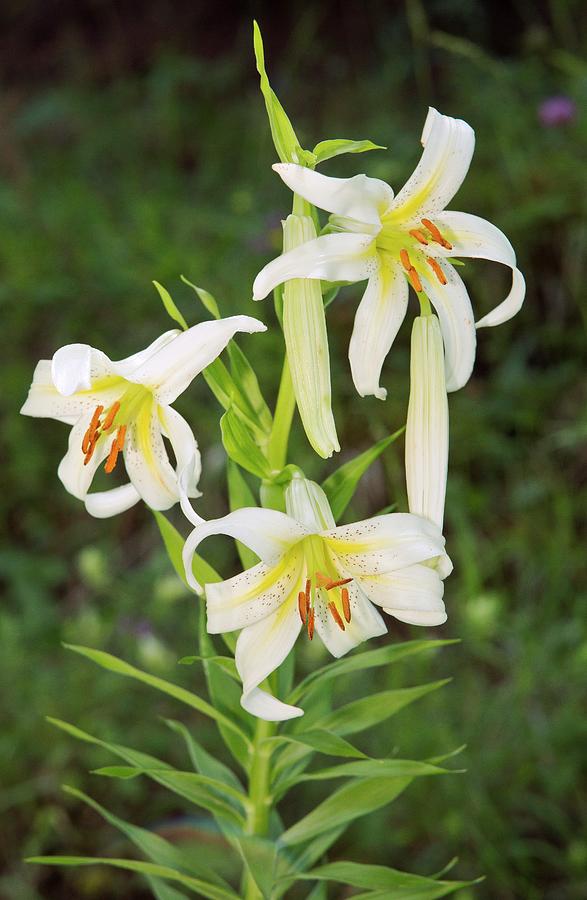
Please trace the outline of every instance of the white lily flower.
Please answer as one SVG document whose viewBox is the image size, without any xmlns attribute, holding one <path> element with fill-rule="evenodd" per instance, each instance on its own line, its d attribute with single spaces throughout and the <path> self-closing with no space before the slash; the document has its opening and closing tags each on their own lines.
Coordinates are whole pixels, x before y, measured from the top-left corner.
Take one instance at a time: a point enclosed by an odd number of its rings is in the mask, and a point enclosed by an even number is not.
<svg viewBox="0 0 587 900">
<path fill-rule="evenodd" d="M 414 321 L 411 340 L 410 393 L 406 426 L 405 459 L 407 489 L 410 512 L 428 518 L 442 530 L 447 478 L 449 439 L 448 403 L 445 380 L 443 341 L 438 319 L 435 315 L 418 316 Z"/>
<path fill-rule="evenodd" d="M 58 474 L 66 489 L 85 503 L 88 512 L 97 517 L 107 517 L 125 511 L 142 499 L 153 509 L 165 510 L 180 500 L 180 483 L 188 497 L 200 496 L 197 488 L 201 467 L 198 445 L 189 425 L 170 405 L 190 384 L 195 377 L 221 353 L 236 332 L 262 332 L 267 328 L 257 319 L 241 315 L 218 320 L 202 322 L 184 331 L 170 329 L 144 350 L 120 361 L 111 361 L 104 353 L 85 344 L 70 344 L 58 350 L 51 361 L 42 359 L 36 367 L 27 399 L 20 412 L 26 415 L 56 419 L 71 426 L 68 451 L 59 465 Z M 89 490 L 98 467 L 105 461 L 105 473 L 112 473 L 122 452 L 130 482 L 119 487 L 90 494 Z M 171 466 L 163 437 L 168 439 L 175 455 L 176 467 Z"/>
<path fill-rule="evenodd" d="M 424 150 L 417 168 L 396 197 L 387 183 L 362 175 L 347 179 L 332 178 L 298 165 L 282 163 L 273 166 L 286 184 L 309 202 L 331 213 L 330 232 L 277 258 L 261 270 L 254 283 L 254 299 L 263 299 L 277 284 L 295 277 L 336 281 L 369 281 L 356 314 L 349 355 L 354 383 L 360 396 L 373 395 L 384 400 L 387 392 L 379 383 L 382 366 L 406 313 L 409 283 L 419 295 L 424 292 L 437 310 L 444 342 L 447 390 L 452 391 L 462 387 L 470 377 L 475 356 L 476 340 L 474 317 L 467 290 L 448 257 L 484 258 L 512 268 L 512 287 L 506 299 L 478 322 L 477 327 L 496 325 L 510 319 L 521 307 L 525 293 L 525 280 L 516 266 L 515 252 L 506 236 L 492 224 L 474 215 L 445 210 L 462 183 L 470 165 L 474 147 L 474 132 L 466 122 L 445 116 L 430 107 L 421 138 Z"/>
<path fill-rule="evenodd" d="M 357 523 L 336 527 L 327 499 L 319 486 L 298 476 L 293 479 L 286 492 L 287 514 L 270 509 L 246 508 L 235 511 L 222 518 L 198 524 L 186 541 L 183 557 L 187 578 L 195 591 L 203 591 L 192 574 L 192 558 L 201 541 L 209 535 L 226 534 L 246 544 L 260 557 L 261 562 L 233 578 L 205 586 L 209 633 L 220 633 L 242 629 L 236 645 L 236 664 L 243 683 L 242 706 L 252 714 L 274 722 L 302 715 L 304 710 L 290 706 L 258 687 L 287 657 L 303 627 L 311 641 L 315 630 L 334 657 L 340 657 L 363 641 L 388 631 L 377 607 L 404 622 L 421 625 L 440 625 L 446 620 L 442 579 L 452 570 L 439 528 L 426 519 L 407 513 L 382 515 Z"/>
</svg>

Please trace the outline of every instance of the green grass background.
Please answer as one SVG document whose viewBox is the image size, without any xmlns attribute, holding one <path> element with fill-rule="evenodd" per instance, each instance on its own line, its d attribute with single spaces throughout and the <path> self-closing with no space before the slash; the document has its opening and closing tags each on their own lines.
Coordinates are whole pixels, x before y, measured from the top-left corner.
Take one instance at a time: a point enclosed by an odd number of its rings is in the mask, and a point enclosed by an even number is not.
<svg viewBox="0 0 587 900">
<path fill-rule="evenodd" d="M 242 340 L 270 398 L 275 396 L 282 345 L 270 302 L 252 304 L 251 279 L 279 248 L 280 223 L 291 199 L 270 168 L 274 158 L 251 51 L 251 17 L 261 19 L 271 80 L 306 146 L 331 137 L 371 138 L 389 151 L 335 160 L 323 170 L 344 176 L 363 170 L 400 188 L 420 156 L 419 137 L 428 104 L 468 120 L 478 133 L 471 173 L 452 205 L 491 219 L 511 237 L 528 283 L 527 303 L 512 323 L 480 333 L 476 372 L 467 387 L 451 398 L 451 449 L 446 532 L 456 571 L 445 586 L 449 620 L 440 633 L 463 643 L 377 675 L 379 689 L 451 675 L 453 684 L 401 713 L 366 749 L 418 758 L 466 744 L 464 776 L 419 781 L 391 809 L 356 824 L 335 851 L 344 857 L 431 874 L 458 854 L 457 877 L 487 876 L 476 898 L 577 900 L 587 894 L 587 799 L 585 773 L 587 387 L 585 333 L 587 321 L 587 110 L 586 15 L 580 0 L 503 4 L 485 2 L 327 3 L 292 9 L 260 3 L 213 10 L 208 4 L 147 2 L 130 9 L 106 0 L 48 8 L 38 3 L 9 3 L 0 15 L 0 280 L 1 530 L 0 683 L 2 699 L 0 814 L 5 824 L 0 852 L 0 896 L 13 899 L 147 897 L 134 876 L 97 869 L 49 871 L 21 864 L 24 855 L 59 852 L 123 855 L 129 849 L 96 815 L 59 791 L 61 782 L 82 786 L 122 816 L 219 853 L 215 836 L 199 818 L 188 818 L 171 797 L 139 780 L 116 784 L 85 774 L 105 756 L 50 729 L 43 717 L 51 714 L 185 766 L 182 751 L 156 717 L 180 712 L 165 700 L 99 671 L 61 648 L 61 640 L 99 647 L 201 690 L 199 672 L 176 666 L 177 658 L 195 651 L 197 600 L 184 592 L 161 550 L 153 519 L 143 506 L 111 521 L 91 520 L 55 477 L 68 433 L 59 423 L 18 417 L 35 363 L 66 342 L 88 341 L 116 358 L 138 350 L 169 325 L 150 280 L 165 283 L 191 323 L 203 314 L 180 273 L 216 294 L 224 312 L 260 315 L 272 333 Z M 346 353 L 360 286 L 343 290 L 328 313 L 337 423 L 345 458 L 402 425 L 407 408 L 409 324 L 405 324 L 382 373 L 389 400 L 360 399 L 353 391 Z M 202 512 L 209 518 L 227 510 L 218 407 L 201 380 L 177 404 L 193 423 L 204 457 Z M 348 518 L 371 514 L 394 500 L 405 509 L 402 448 L 396 444 L 364 479 Z M 479 314 L 504 296 L 509 278 L 499 267 L 471 261 L 463 272 Z M 575 121 L 555 129 L 541 126 L 536 108 L 550 94 L 568 94 L 578 106 Z M 317 479 L 333 468 L 312 455 L 297 422 L 292 457 Z M 212 540 L 211 559 L 227 575 L 237 570 L 229 541 Z M 217 745 L 207 722 L 187 719 L 210 748 Z M 423 634 L 390 621 L 390 641 Z M 371 673 L 351 686 L 358 695 L 373 687 Z M 316 666 L 318 659 L 303 652 L 300 667 Z M 295 797 L 296 810 L 307 808 L 307 798 Z"/>
</svg>

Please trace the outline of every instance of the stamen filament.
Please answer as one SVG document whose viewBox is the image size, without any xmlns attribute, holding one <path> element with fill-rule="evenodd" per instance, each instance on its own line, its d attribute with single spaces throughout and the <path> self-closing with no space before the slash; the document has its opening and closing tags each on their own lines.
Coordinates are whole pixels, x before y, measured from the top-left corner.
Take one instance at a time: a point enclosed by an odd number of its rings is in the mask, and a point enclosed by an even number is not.
<svg viewBox="0 0 587 900">
<path fill-rule="evenodd" d="M 330 601 L 328 604 L 328 608 L 334 620 L 338 626 L 342 631 L 345 631 L 345 625 L 342 619 L 334 602 Z"/>
</svg>

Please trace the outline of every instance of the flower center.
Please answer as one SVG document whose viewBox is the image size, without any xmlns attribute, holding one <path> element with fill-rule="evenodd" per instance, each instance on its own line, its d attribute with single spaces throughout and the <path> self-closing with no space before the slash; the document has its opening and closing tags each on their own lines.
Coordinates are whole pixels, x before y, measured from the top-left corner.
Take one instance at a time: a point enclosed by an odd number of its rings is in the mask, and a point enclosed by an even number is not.
<svg viewBox="0 0 587 900">
<path fill-rule="evenodd" d="M 335 567 L 332 559 L 319 536 L 315 535 L 304 540 L 307 571 L 315 573 L 306 579 L 305 590 L 298 592 L 298 609 L 300 618 L 307 631 L 309 639 L 313 640 L 316 608 L 318 603 L 322 604 L 342 631 L 346 630 L 346 624 L 351 623 L 351 608 L 349 591 L 346 586 L 354 579 L 347 577 L 341 578 Z"/>
<path fill-rule="evenodd" d="M 124 446 L 128 424 L 136 417 L 143 406 L 152 396 L 150 391 L 142 385 L 130 384 L 126 391 L 106 409 L 103 405 L 97 405 L 95 409 L 89 426 L 84 435 L 81 445 L 81 449 L 84 456 L 84 465 L 88 464 L 93 456 L 98 442 L 112 437 L 109 453 L 103 470 L 109 474 L 115 469 L 119 455 Z"/>
<path fill-rule="evenodd" d="M 383 227 L 377 238 L 377 245 L 379 249 L 398 257 L 409 281 L 415 291 L 419 294 L 423 290 L 419 274 L 410 256 L 410 252 L 417 262 L 423 261 L 429 265 L 439 282 L 444 286 L 447 282 L 447 278 L 439 262 L 424 249 L 432 243 L 436 243 L 448 250 L 452 250 L 452 245 L 444 236 L 436 225 L 429 218 L 424 218 L 420 221 L 423 228 L 418 227 L 410 229 L 407 233 L 390 222 L 383 221 Z M 411 241 L 407 240 L 409 235 Z"/>
</svg>

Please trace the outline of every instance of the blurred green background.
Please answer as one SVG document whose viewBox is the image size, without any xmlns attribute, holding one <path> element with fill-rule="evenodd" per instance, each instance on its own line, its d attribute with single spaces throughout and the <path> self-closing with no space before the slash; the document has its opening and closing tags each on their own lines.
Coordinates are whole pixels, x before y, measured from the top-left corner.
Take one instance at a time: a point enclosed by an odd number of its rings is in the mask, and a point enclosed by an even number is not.
<svg viewBox="0 0 587 900">
<path fill-rule="evenodd" d="M 440 632 L 463 642 L 378 676 L 378 688 L 452 675 L 452 685 L 401 712 L 377 748 L 416 758 L 469 745 L 462 758 L 468 774 L 418 782 L 388 811 L 358 822 L 336 850 L 351 858 L 429 874 L 458 854 L 457 877 L 486 876 L 475 897 L 573 900 L 587 896 L 587 797 L 585 775 L 587 381 L 585 352 L 587 243 L 587 15 L 582 0 L 501 3 L 448 0 L 297 5 L 141 2 L 127 5 L 108 0 L 48 4 L 11 0 L 0 11 L 0 227 L 2 535 L 0 554 L 0 684 L 2 691 L 0 896 L 10 899 L 148 897 L 135 876 L 98 869 L 46 870 L 21 864 L 24 855 L 57 852 L 125 855 L 125 844 L 96 815 L 59 791 L 63 782 L 83 787 L 119 814 L 181 840 L 204 841 L 213 857 L 217 839 L 196 819 L 185 819 L 174 797 L 140 780 L 115 783 L 86 774 L 106 757 L 50 729 L 43 717 L 52 714 L 184 766 L 183 751 L 157 717 L 182 713 L 171 703 L 98 670 L 61 648 L 61 640 L 100 647 L 199 690 L 200 672 L 176 666 L 178 658 L 195 650 L 197 602 L 173 576 L 148 509 L 139 507 L 112 521 L 93 520 L 62 489 L 55 472 L 66 445 L 67 429 L 58 423 L 18 417 L 35 364 L 66 342 L 87 341 L 116 358 L 138 350 L 169 325 L 150 280 L 165 283 L 191 323 L 204 312 L 178 277 L 181 273 L 216 294 L 224 311 L 261 315 L 272 334 L 241 341 L 274 398 L 282 345 L 270 302 L 253 307 L 250 284 L 258 269 L 276 253 L 290 197 L 270 168 L 274 158 L 252 56 L 251 17 L 263 27 L 269 75 L 305 146 L 333 137 L 371 138 L 389 151 L 333 160 L 323 170 L 346 176 L 362 170 L 400 187 L 418 160 L 420 131 L 429 103 L 474 125 L 478 145 L 469 177 L 452 206 L 485 216 L 509 234 L 528 282 L 527 302 L 517 319 L 497 329 L 480 332 L 476 372 L 466 388 L 451 397 L 451 454 L 446 533 L 456 570 L 445 587 L 449 621 Z M 353 391 L 346 353 L 360 288 L 346 288 L 329 309 L 335 408 L 344 455 L 349 457 L 404 423 L 407 404 L 409 324 L 405 324 L 382 374 L 389 400 L 360 399 Z M 201 379 L 177 405 L 193 423 L 204 457 L 202 513 L 208 518 L 226 511 L 218 407 Z M 396 444 L 364 479 L 348 517 L 372 514 L 393 500 L 405 508 L 402 448 Z M 463 272 L 480 315 L 505 295 L 509 276 L 498 266 L 472 261 Z M 315 478 L 333 468 L 312 455 L 297 423 L 294 457 Z M 229 541 L 210 542 L 211 559 L 227 575 L 237 569 Z M 560 122 L 541 105 L 554 95 L 572 100 Z M 187 718 L 210 748 L 217 745 L 208 724 Z M 390 621 L 391 641 L 423 634 Z M 352 691 L 367 692 L 371 674 Z"/>
</svg>

